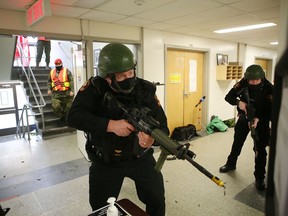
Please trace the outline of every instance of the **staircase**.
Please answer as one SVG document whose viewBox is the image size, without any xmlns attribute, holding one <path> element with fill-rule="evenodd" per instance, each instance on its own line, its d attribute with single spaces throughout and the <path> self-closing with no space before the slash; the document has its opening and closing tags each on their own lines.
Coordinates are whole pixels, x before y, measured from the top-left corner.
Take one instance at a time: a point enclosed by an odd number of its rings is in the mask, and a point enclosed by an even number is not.
<svg viewBox="0 0 288 216">
<path fill-rule="evenodd" d="M 43 108 L 44 120 L 44 129 L 43 124 L 42 116 L 37 114 L 40 110 L 37 108 L 32 108 L 32 111 L 35 115 L 35 123 L 38 130 L 38 135 L 42 137 L 43 140 L 76 132 L 76 129 L 65 126 L 60 122 L 60 118 L 54 114 L 52 107 L 52 103 L 51 96 L 47 94 L 47 85 L 48 77 L 50 70 L 45 68 L 46 67 L 41 67 L 37 68 L 33 67 L 32 69 L 36 80 L 40 90 L 42 94 L 46 104 Z M 33 105 L 37 105 L 29 87 L 26 76 L 22 72 L 22 67 L 14 67 L 12 71 L 12 75 L 14 80 L 18 75 L 18 79 L 22 81 L 25 91 L 26 89 L 26 94 L 28 98 L 28 103 L 31 103 L 33 107 Z M 39 95 L 38 91 L 37 91 L 35 83 L 32 82 L 31 84 L 37 98 Z"/>
</svg>

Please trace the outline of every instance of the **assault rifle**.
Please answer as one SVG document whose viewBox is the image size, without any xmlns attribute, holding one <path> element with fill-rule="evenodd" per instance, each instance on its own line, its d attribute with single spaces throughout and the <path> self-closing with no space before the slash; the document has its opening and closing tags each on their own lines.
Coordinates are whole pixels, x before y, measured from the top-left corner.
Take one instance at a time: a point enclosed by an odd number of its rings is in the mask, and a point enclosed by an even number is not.
<svg viewBox="0 0 288 216">
<path fill-rule="evenodd" d="M 10 210 L 10 208 L 4 208 L 4 210 L 0 204 L 0 216 L 5 216 Z"/>
<path fill-rule="evenodd" d="M 246 112 L 247 110 L 247 115 L 246 115 L 249 122 L 250 129 L 251 133 L 251 137 L 253 138 L 254 142 L 258 141 L 259 139 L 258 134 L 256 128 L 252 127 L 252 126 L 254 123 L 255 113 L 255 109 L 253 105 L 251 103 L 249 93 L 248 87 L 244 88 L 244 97 L 245 97 L 247 101 Z M 253 146 L 256 147 L 256 145 Z"/>
<path fill-rule="evenodd" d="M 224 187 L 224 183 L 217 177 L 213 175 L 203 167 L 193 160 L 196 155 L 191 151 L 189 149 L 190 143 L 183 145 L 172 139 L 166 134 L 161 130 L 159 129 L 160 123 L 151 116 L 151 111 L 149 108 L 145 107 L 140 110 L 135 108 L 131 109 L 128 109 L 115 98 L 113 96 L 109 91 L 105 95 L 104 101 L 107 101 L 108 103 L 112 103 L 111 107 L 118 108 L 122 112 L 125 119 L 132 125 L 133 125 L 136 131 L 141 131 L 153 137 L 155 141 L 157 141 L 160 145 L 161 152 L 159 157 L 155 166 L 156 171 L 160 172 L 166 159 L 168 155 L 172 155 L 178 159 L 187 160 L 201 172 L 209 178 L 215 183 L 219 186 Z"/>
</svg>

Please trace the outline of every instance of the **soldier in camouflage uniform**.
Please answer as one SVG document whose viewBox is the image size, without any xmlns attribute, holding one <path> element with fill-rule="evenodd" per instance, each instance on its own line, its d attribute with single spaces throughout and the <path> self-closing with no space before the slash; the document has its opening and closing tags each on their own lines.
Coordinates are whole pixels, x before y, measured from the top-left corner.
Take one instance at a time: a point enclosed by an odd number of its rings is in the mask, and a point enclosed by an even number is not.
<svg viewBox="0 0 288 216">
<path fill-rule="evenodd" d="M 55 68 L 51 70 L 48 79 L 48 90 L 47 94 L 52 96 L 52 107 L 54 112 L 60 119 L 61 126 L 62 125 L 66 125 L 66 118 L 68 111 L 70 108 L 73 100 L 74 92 L 74 86 L 73 77 L 71 73 L 67 68 L 63 68 L 63 64 L 61 59 L 56 59 L 55 62 Z"/>
</svg>

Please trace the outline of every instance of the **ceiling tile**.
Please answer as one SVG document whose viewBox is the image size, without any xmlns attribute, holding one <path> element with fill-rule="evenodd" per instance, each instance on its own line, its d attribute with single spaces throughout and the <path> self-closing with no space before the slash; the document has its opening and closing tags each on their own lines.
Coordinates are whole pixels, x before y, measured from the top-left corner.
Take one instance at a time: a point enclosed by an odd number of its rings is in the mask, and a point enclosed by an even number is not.
<svg viewBox="0 0 288 216">
<path fill-rule="evenodd" d="M 57 16 L 75 17 L 76 18 L 82 15 L 83 14 L 87 13 L 90 10 L 88 9 L 80 8 L 68 6 L 58 5 L 53 4 L 52 6 L 51 4 L 51 11 L 52 15 Z"/>
<path fill-rule="evenodd" d="M 92 10 L 90 10 L 90 11 L 80 16 L 79 18 L 83 19 L 87 19 L 94 20 L 100 22 L 112 22 L 120 19 L 125 18 L 125 16 L 118 14 L 109 13 L 100 11 Z"/>
<path fill-rule="evenodd" d="M 241 42 L 257 46 L 277 49 L 276 45 L 272 48 L 269 42 L 277 40 L 280 26 L 280 0 L 138 0 L 144 4 L 137 5 L 134 0 L 50 0 L 51 4 L 52 14 L 54 16 L 71 17 L 77 19 L 84 19 L 107 23 L 113 23 L 130 26 L 137 26 L 152 29 L 196 36 L 237 42 Z M 263 23 L 266 22 L 273 22 L 278 25 L 273 28 L 267 29 L 242 32 L 232 34 L 216 34 L 212 31 L 220 29 Z M 0 0 L 0 9 L 20 11 L 25 11 L 27 7 L 35 2 L 35 0 Z"/>
<path fill-rule="evenodd" d="M 156 22 L 154 22 L 149 20 L 137 18 L 138 17 L 126 17 L 128 18 L 121 19 L 118 21 L 113 22 L 117 24 L 127 25 L 136 26 L 143 27 L 145 25 L 151 24 Z"/>
</svg>

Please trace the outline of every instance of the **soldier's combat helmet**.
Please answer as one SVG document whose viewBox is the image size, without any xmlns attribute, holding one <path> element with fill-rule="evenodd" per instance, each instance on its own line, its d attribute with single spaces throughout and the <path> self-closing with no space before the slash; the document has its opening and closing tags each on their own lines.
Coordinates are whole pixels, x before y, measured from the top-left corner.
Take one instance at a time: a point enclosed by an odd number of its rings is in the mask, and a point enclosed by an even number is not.
<svg viewBox="0 0 288 216">
<path fill-rule="evenodd" d="M 248 80 L 264 79 L 263 78 L 265 77 L 265 73 L 263 69 L 260 65 L 254 64 L 252 65 L 250 65 L 246 70 L 244 74 L 244 78 Z"/>
<path fill-rule="evenodd" d="M 124 72 L 129 70 L 135 68 L 137 62 L 136 61 L 133 54 L 130 49 L 126 46 L 120 43 L 111 43 L 107 45 L 100 51 L 99 58 L 98 68 L 99 72 L 98 75 L 103 78 L 107 76 L 115 73 Z"/>
<path fill-rule="evenodd" d="M 128 47 L 123 44 L 119 43 L 110 43 L 103 48 L 100 52 L 99 57 L 98 71 L 98 75 L 103 78 L 109 77 L 111 81 L 110 86 L 115 92 L 119 93 L 128 94 L 132 92 L 136 84 L 136 77 L 135 73 L 136 61 L 132 52 Z M 123 80 L 116 80 L 116 73 L 128 72 L 129 70 L 133 77 L 128 77 Z M 131 70 L 133 70 L 133 73 L 131 73 Z"/>
</svg>

